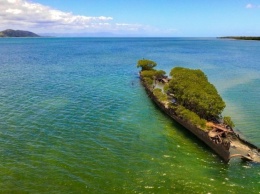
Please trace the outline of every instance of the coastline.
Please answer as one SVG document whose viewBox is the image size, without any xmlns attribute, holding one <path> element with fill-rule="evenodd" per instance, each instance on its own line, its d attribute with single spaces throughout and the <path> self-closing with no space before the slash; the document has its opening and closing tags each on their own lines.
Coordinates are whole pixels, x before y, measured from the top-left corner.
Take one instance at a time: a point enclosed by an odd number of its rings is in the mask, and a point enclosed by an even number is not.
<svg viewBox="0 0 260 194">
<path fill-rule="evenodd" d="M 224 37 L 218 37 L 221 39 L 226 39 L 241 40 L 247 40 L 260 41 L 260 37 L 246 36 L 226 36 Z"/>
</svg>

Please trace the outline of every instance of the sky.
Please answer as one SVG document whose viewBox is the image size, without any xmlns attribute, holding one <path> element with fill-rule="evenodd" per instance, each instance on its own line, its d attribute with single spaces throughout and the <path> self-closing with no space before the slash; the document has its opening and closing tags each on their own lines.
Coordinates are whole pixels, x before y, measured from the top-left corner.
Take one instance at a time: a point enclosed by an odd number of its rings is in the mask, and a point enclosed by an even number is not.
<svg viewBox="0 0 260 194">
<path fill-rule="evenodd" d="M 47 34 L 61 36 L 103 36 L 136 37 L 208 37 L 231 36 L 260 36 L 260 0 L 162 0 L 80 0 L 0 0 L 0 31 L 5 29 L 26 30 L 34 32 L 42 35 Z"/>
</svg>

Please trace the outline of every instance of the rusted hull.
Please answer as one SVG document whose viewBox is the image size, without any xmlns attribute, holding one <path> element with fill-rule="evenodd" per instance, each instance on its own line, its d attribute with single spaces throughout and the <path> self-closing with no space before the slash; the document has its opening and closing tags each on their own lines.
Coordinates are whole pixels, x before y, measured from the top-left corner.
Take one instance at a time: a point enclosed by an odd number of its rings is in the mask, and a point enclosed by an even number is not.
<svg viewBox="0 0 260 194">
<path fill-rule="evenodd" d="M 227 145 L 221 144 L 217 144 L 212 141 L 208 135 L 208 133 L 189 123 L 185 121 L 180 118 L 175 114 L 174 110 L 165 107 L 165 105 L 158 100 L 149 88 L 144 82 L 141 78 L 141 80 L 143 85 L 148 95 L 152 100 L 160 109 L 174 120 L 184 127 L 192 133 L 198 138 L 211 148 L 216 154 L 226 162 L 228 162 L 230 159 L 230 153 Z"/>
</svg>

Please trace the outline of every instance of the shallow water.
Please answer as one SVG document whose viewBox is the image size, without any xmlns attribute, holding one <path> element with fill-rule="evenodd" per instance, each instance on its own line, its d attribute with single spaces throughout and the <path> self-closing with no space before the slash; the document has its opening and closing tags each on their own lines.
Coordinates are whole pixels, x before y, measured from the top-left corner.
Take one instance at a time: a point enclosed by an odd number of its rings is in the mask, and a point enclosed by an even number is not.
<svg viewBox="0 0 260 194">
<path fill-rule="evenodd" d="M 260 55 L 260 46 L 258 41 L 239 41 L 202 38 L 52 38 L 29 39 L 0 39 L 0 160 L 0 192 L 5 193 L 260 193 L 260 165 L 250 163 L 242 163 L 237 158 L 226 165 L 209 149 L 192 135 L 161 112 L 149 99 L 139 81 L 136 63 L 138 59 L 148 58 L 158 62 L 158 68 L 169 71 L 174 66 L 182 66 L 202 69 L 207 74 L 210 81 L 215 85 L 227 104 L 224 114 L 231 116 L 235 122 L 237 130 L 247 139 L 260 147 L 259 119 L 260 113 Z"/>
</svg>

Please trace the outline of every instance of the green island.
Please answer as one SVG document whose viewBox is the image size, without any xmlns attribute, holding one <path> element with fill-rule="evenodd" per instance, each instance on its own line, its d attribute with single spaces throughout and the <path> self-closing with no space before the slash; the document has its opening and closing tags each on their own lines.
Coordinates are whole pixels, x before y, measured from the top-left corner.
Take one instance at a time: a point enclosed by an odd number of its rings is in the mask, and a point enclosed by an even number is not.
<svg viewBox="0 0 260 194">
<path fill-rule="evenodd" d="M 224 37 L 219 37 L 222 39 L 228 39 L 243 40 L 255 40 L 260 41 L 260 37 L 252 36 L 226 36 Z"/>
<path fill-rule="evenodd" d="M 6 29 L 8 30 L 0 31 L 0 37 L 5 38 L 20 37 L 40 37 L 39 35 L 29 31 L 18 30 Z"/>
<path fill-rule="evenodd" d="M 161 110 L 195 135 L 216 152 L 224 161 L 228 162 L 231 158 L 238 157 L 247 161 L 260 162 L 260 149 L 245 140 L 241 139 L 239 135 L 233 129 L 235 126 L 230 116 L 222 116 L 222 113 L 226 105 L 222 98 L 217 91 L 214 85 L 209 82 L 207 77 L 204 72 L 198 69 L 197 70 L 180 67 L 174 67 L 170 72 L 169 77 L 164 70 L 156 70 L 157 63 L 148 59 L 142 59 L 137 62 L 137 67 L 142 69 L 139 73 L 141 81 L 148 95 Z"/>
</svg>

